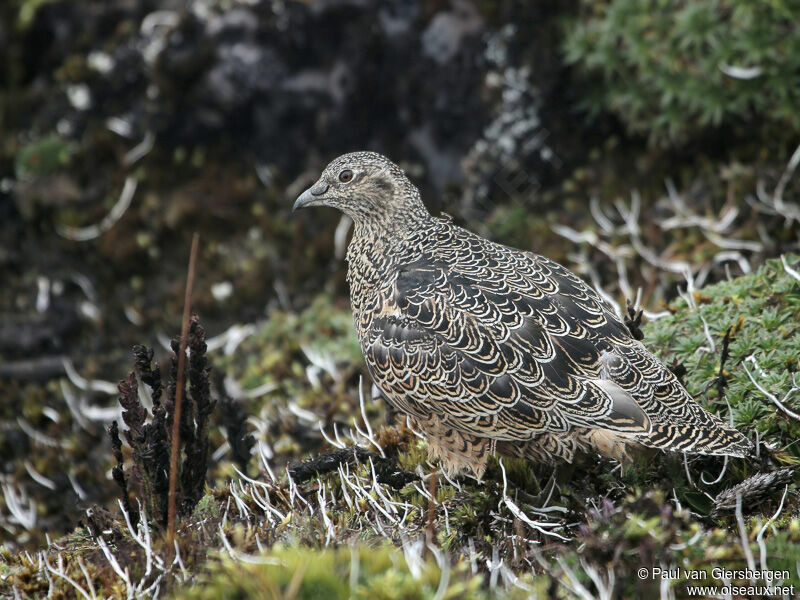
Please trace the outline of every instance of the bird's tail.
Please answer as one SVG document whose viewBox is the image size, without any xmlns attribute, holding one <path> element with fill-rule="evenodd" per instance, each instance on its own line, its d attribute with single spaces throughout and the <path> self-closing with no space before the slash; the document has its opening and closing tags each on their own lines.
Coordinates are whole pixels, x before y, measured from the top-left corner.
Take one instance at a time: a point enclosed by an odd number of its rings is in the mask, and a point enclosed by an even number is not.
<svg viewBox="0 0 800 600">
<path fill-rule="evenodd" d="M 653 422 L 651 431 L 646 436 L 642 436 L 636 441 L 644 446 L 669 450 L 709 455 L 725 455 L 739 457 L 746 457 L 752 455 L 754 447 L 751 441 L 740 432 L 715 418 L 713 422 L 700 425 L 691 423 L 679 424 L 664 422 Z"/>
</svg>

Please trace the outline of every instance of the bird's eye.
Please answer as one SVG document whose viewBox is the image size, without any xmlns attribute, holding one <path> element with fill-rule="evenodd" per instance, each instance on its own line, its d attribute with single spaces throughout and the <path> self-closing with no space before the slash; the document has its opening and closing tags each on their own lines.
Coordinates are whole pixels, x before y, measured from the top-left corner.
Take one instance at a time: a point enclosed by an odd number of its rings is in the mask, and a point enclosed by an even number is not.
<svg viewBox="0 0 800 600">
<path fill-rule="evenodd" d="M 352 170 L 348 169 L 344 169 L 346 170 L 341 171 L 338 177 L 339 181 L 343 183 L 347 183 L 353 180 L 354 175 Z"/>
</svg>

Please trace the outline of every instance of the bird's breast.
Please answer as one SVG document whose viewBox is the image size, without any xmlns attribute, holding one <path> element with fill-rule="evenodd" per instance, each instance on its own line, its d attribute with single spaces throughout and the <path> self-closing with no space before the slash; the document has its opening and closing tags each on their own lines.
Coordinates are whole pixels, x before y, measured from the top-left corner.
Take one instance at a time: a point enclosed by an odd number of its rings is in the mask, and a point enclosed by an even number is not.
<svg viewBox="0 0 800 600">
<path fill-rule="evenodd" d="M 363 341 L 376 321 L 392 318 L 400 318 L 402 314 L 394 299 L 390 289 L 385 286 L 371 285 L 362 285 L 355 294 L 351 286 L 351 304 L 353 312 L 354 322 L 359 338 Z"/>
</svg>

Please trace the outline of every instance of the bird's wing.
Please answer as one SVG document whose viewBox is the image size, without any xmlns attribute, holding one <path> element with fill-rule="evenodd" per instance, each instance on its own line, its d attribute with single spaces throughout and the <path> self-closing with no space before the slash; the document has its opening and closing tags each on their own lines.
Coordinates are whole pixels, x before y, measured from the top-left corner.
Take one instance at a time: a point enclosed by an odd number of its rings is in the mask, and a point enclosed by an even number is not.
<svg viewBox="0 0 800 600">
<path fill-rule="evenodd" d="M 385 287 L 380 301 L 383 306 L 366 331 L 365 356 L 377 385 L 389 399 L 413 414 L 435 412 L 469 433 L 504 440 L 526 440 L 539 433 L 567 431 L 576 425 L 645 434 L 651 429 L 650 418 L 630 393 L 608 375 L 610 367 L 618 369 L 616 347 L 635 344 L 627 330 L 591 288 L 563 267 L 546 259 L 486 242 L 476 237 L 465 239 L 460 246 L 438 248 L 437 253 L 400 268 L 392 285 Z"/>
</svg>

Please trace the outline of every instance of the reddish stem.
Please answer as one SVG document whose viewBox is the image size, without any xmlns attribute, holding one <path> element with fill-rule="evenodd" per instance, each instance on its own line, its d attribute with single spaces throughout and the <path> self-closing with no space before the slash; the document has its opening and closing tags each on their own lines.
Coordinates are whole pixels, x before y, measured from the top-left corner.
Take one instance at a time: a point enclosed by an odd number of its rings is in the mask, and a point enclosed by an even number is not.
<svg viewBox="0 0 800 600">
<path fill-rule="evenodd" d="M 180 430 L 182 402 L 185 385 L 184 375 L 186 358 L 186 350 L 189 326 L 192 290 L 194 282 L 195 268 L 199 239 L 199 235 L 195 232 L 193 236 L 188 269 L 178 358 L 176 390 L 173 417 L 170 461 L 167 522 L 167 552 L 171 553 L 174 545 L 176 512 L 176 495 L 178 462 L 180 447 Z"/>
</svg>

